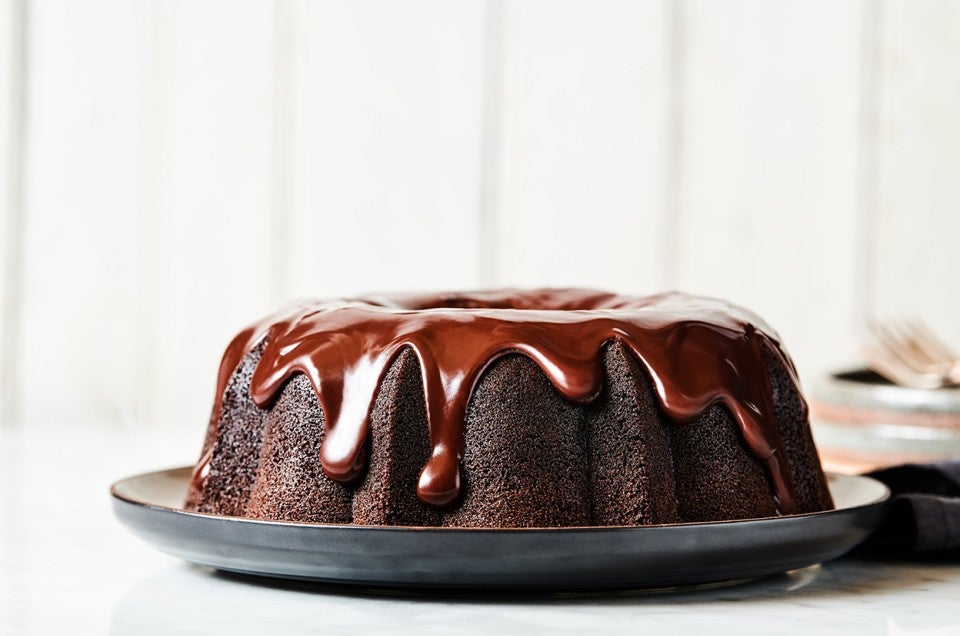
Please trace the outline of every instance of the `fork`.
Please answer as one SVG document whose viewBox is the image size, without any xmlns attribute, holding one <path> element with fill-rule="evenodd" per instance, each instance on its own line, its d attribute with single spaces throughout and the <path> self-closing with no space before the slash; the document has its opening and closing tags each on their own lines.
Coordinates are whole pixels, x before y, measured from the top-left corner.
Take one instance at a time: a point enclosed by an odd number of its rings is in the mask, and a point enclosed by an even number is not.
<svg viewBox="0 0 960 636">
<path fill-rule="evenodd" d="M 914 388 L 927 389 L 960 386 L 960 358 L 947 347 L 925 324 L 918 320 L 908 320 L 899 324 L 872 322 L 868 326 L 873 339 L 863 345 L 862 352 L 870 368 L 896 384 Z"/>
</svg>

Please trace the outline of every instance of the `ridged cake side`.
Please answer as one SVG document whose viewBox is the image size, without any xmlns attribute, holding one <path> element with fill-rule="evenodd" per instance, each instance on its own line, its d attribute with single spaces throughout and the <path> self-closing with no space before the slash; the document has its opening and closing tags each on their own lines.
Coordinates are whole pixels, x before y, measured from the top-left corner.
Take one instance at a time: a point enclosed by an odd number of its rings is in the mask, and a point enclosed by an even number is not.
<svg viewBox="0 0 960 636">
<path fill-rule="evenodd" d="M 431 451 L 419 359 L 409 347 L 399 353 L 383 378 L 371 412 L 365 473 L 351 485 L 331 480 L 322 469 L 319 450 L 325 436 L 324 415 L 311 383 L 301 373 L 289 379 L 266 409 L 256 405 L 250 396 L 251 377 L 265 346 L 261 343 L 246 355 L 231 376 L 221 400 L 219 421 L 212 421 L 204 449 L 208 469 L 204 479 L 193 481 L 186 508 L 208 513 L 277 520 L 390 525 L 485 527 L 525 527 L 637 525 L 760 517 L 777 515 L 773 487 L 763 465 L 747 447 L 736 423 L 724 406 L 713 406 L 692 422 L 671 421 L 658 405 L 651 379 L 628 346 L 614 339 L 601 349 L 602 393 L 589 404 L 575 404 L 560 394 L 539 367 L 525 355 L 511 354 L 497 359 L 484 371 L 473 392 L 465 417 L 461 494 L 453 504 L 439 508 L 422 503 L 416 496 L 417 478 Z M 777 423 L 795 489 L 796 513 L 830 509 L 832 504 L 809 430 L 803 403 L 790 373 L 778 357 L 766 354 Z"/>
</svg>

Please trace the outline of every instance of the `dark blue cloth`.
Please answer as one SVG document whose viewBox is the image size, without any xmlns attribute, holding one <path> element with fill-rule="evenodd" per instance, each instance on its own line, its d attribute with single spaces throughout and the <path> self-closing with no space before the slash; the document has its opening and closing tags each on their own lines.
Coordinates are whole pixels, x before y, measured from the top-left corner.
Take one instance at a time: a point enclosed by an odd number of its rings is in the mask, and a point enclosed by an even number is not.
<svg viewBox="0 0 960 636">
<path fill-rule="evenodd" d="M 960 460 L 926 464 L 908 464 L 875 471 L 866 474 L 885 483 L 892 491 L 892 498 L 883 524 L 862 547 L 861 552 L 884 553 L 894 556 L 906 556 L 960 558 Z"/>
</svg>

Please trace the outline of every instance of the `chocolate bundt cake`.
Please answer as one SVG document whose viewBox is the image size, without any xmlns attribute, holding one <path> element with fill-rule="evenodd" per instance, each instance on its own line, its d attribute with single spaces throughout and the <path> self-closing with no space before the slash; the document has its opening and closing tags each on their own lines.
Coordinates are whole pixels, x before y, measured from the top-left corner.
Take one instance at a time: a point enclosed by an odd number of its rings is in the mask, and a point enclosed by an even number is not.
<svg viewBox="0 0 960 636">
<path fill-rule="evenodd" d="M 673 293 L 641 298 L 584 290 L 503 291 L 357 299 L 304 304 L 281 312 L 241 332 L 227 348 L 220 367 L 215 402 L 202 453 L 187 494 L 187 510 L 268 520 L 389 525 L 484 527 L 619 526 L 765 517 L 831 509 L 832 503 L 811 435 L 793 364 L 771 329 L 752 313 L 721 301 Z"/>
</svg>

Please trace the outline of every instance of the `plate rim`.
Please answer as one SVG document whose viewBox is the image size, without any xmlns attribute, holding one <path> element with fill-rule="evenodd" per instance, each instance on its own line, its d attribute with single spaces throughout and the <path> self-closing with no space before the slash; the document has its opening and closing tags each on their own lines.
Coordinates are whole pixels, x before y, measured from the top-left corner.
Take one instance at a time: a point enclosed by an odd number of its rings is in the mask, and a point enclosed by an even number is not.
<svg viewBox="0 0 960 636">
<path fill-rule="evenodd" d="M 277 521 L 189 512 L 169 506 L 182 491 L 192 466 L 143 473 L 115 483 L 111 488 L 114 515 L 127 529 L 156 549 L 193 564 L 248 575 L 366 588 L 416 589 L 605 590 L 673 587 L 762 577 L 809 566 L 842 556 L 866 539 L 881 523 L 890 502 L 889 488 L 873 478 L 831 474 L 830 485 L 849 480 L 869 482 L 864 490 L 846 491 L 848 505 L 828 511 L 752 519 L 634 526 L 574 526 L 543 528 L 498 528 L 383 526 Z M 135 484 L 128 481 L 152 478 L 157 481 Z"/>
<path fill-rule="evenodd" d="M 287 527 L 366 531 L 414 531 L 420 533 L 454 533 L 471 532 L 494 533 L 555 533 L 597 531 L 685 528 L 697 527 L 724 526 L 735 524 L 772 522 L 772 523 L 828 516 L 879 506 L 889 502 L 891 498 L 891 491 L 887 485 L 873 477 L 832 472 L 824 472 L 829 487 L 830 479 L 851 480 L 866 480 L 883 489 L 876 498 L 851 506 L 837 507 L 827 510 L 789 515 L 697 522 L 684 522 L 661 524 L 627 525 L 531 527 L 509 527 L 505 528 L 489 527 L 435 526 L 340 524 L 257 519 L 245 517 L 196 512 L 126 496 L 120 490 L 124 483 L 165 474 L 193 471 L 193 466 L 189 465 L 140 473 L 115 481 L 109 488 L 111 498 L 127 504 L 190 517 L 214 520 L 225 520 L 260 525 Z"/>
</svg>

